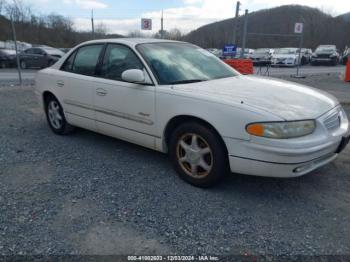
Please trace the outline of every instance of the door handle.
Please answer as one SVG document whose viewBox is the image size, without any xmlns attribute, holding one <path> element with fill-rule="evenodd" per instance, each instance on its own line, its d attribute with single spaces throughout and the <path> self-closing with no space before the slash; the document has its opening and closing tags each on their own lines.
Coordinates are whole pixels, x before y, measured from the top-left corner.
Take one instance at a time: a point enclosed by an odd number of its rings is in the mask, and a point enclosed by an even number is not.
<svg viewBox="0 0 350 262">
<path fill-rule="evenodd" d="M 64 82 L 62 81 L 57 81 L 56 83 L 58 87 L 63 87 L 64 86 Z"/>
<path fill-rule="evenodd" d="M 96 90 L 96 94 L 99 96 L 106 96 L 108 94 L 106 90 L 100 88 Z"/>
</svg>

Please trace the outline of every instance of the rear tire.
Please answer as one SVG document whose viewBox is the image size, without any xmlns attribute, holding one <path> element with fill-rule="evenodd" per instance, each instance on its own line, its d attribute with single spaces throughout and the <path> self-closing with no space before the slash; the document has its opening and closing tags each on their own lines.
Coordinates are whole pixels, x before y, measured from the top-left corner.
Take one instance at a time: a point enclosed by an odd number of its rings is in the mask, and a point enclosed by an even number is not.
<svg viewBox="0 0 350 262">
<path fill-rule="evenodd" d="M 71 133 L 76 129 L 68 123 L 65 118 L 63 109 L 61 105 L 57 99 L 52 95 L 46 99 L 45 104 L 45 111 L 48 123 L 51 129 L 55 134 L 62 135 L 67 135 Z"/>
<path fill-rule="evenodd" d="M 196 121 L 191 121 L 178 126 L 171 135 L 169 143 L 169 154 L 174 167 L 180 177 L 185 181 L 197 187 L 205 188 L 212 187 L 222 180 L 225 175 L 229 172 L 228 156 L 226 150 L 225 145 L 215 131 Z"/>
</svg>

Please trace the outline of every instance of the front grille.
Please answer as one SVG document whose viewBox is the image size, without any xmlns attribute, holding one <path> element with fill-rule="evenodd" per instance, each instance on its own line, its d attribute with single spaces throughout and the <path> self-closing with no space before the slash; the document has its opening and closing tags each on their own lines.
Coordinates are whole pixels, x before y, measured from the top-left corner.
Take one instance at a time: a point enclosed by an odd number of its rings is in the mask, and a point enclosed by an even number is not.
<svg viewBox="0 0 350 262">
<path fill-rule="evenodd" d="M 324 120 L 324 124 L 329 131 L 334 130 L 339 128 L 341 124 L 341 120 L 340 111 L 338 110 L 336 110 Z"/>
</svg>

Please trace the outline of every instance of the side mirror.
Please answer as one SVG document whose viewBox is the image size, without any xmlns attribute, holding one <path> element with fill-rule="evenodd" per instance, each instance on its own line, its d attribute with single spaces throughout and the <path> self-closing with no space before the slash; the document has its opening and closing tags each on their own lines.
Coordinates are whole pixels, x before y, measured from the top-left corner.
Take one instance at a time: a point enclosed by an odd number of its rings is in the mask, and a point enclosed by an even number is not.
<svg viewBox="0 0 350 262">
<path fill-rule="evenodd" d="M 141 84 L 146 83 L 146 79 L 144 71 L 143 71 L 139 69 L 130 69 L 123 72 L 121 78 L 122 76 L 122 80 L 128 82 L 133 83 L 137 83 Z"/>
</svg>

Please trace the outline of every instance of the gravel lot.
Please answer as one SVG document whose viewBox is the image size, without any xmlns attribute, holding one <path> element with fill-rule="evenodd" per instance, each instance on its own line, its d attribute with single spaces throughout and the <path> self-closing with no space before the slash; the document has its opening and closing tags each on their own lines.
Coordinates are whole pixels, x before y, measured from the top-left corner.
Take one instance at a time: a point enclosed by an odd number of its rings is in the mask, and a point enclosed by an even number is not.
<svg viewBox="0 0 350 262">
<path fill-rule="evenodd" d="M 238 254 L 309 255 L 350 254 L 350 228 L 349 224 L 350 210 L 350 147 L 333 163 L 301 178 L 291 179 L 275 179 L 233 175 L 229 176 L 224 183 L 213 189 L 207 190 L 195 188 L 181 181 L 174 172 L 166 155 L 114 139 L 79 129 L 73 136 L 62 137 L 54 135 L 48 128 L 41 109 L 36 101 L 31 87 L 0 87 L 0 255 L 27 254 L 35 255 L 64 254 L 212 254 L 221 255 Z M 350 116 L 350 107 L 346 108 Z"/>
</svg>

